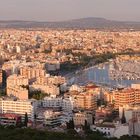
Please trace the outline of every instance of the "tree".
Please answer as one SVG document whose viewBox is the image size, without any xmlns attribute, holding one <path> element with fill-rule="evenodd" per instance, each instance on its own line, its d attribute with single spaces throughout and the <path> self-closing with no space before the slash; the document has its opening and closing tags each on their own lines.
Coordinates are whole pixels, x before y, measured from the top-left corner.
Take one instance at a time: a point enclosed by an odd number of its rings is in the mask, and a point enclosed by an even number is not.
<svg viewBox="0 0 140 140">
<path fill-rule="evenodd" d="M 95 117 L 93 115 L 92 120 L 93 126 L 95 123 Z"/>
<path fill-rule="evenodd" d="M 69 122 L 66 122 L 67 129 L 70 129 Z"/>
<path fill-rule="evenodd" d="M 73 119 L 71 120 L 70 121 L 66 123 L 67 127 L 67 129 L 74 129 L 75 125 L 74 127 L 74 123 Z"/>
<path fill-rule="evenodd" d="M 85 122 L 84 127 L 83 127 L 86 134 L 90 132 L 90 126 L 87 121 L 86 119 Z"/>
<path fill-rule="evenodd" d="M 73 128 L 74 130 L 75 125 L 74 127 L 74 120 L 72 118 L 70 126 L 72 130 Z"/>
<path fill-rule="evenodd" d="M 24 124 L 27 128 L 28 119 L 28 116 L 27 111 L 25 114 Z"/>
<path fill-rule="evenodd" d="M 126 121 L 124 109 L 123 108 L 122 115 L 121 122 L 122 124 L 126 123 Z"/>
<path fill-rule="evenodd" d="M 35 113 L 34 117 L 35 123 L 35 128 L 36 126 L 37 115 Z"/>
</svg>

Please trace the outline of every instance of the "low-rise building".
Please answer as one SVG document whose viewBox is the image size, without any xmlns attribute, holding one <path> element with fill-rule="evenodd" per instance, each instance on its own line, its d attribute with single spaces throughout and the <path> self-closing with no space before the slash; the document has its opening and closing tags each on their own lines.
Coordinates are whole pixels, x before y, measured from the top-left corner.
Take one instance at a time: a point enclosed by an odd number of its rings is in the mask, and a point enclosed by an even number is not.
<svg viewBox="0 0 140 140">
<path fill-rule="evenodd" d="M 9 125 L 13 126 L 16 126 L 21 123 L 21 116 L 14 114 L 9 114 L 5 113 L 7 114 L 0 114 L 0 125 L 4 125 L 8 126 L 6 125 L 11 126 Z"/>
<path fill-rule="evenodd" d="M 58 87 L 54 85 L 45 85 L 35 84 L 35 83 L 30 86 L 30 90 L 33 91 L 38 90 L 43 92 L 53 97 L 55 97 L 59 95 L 60 94 L 60 90 L 59 87 Z"/>
<path fill-rule="evenodd" d="M 94 131 L 98 131 L 102 133 L 107 137 L 109 138 L 114 137 L 119 138 L 124 135 L 129 135 L 129 128 L 128 124 L 122 124 L 114 125 L 113 123 L 105 122 L 105 123 L 93 125 L 91 126 L 91 130 Z"/>
<path fill-rule="evenodd" d="M 53 128 L 54 127 L 61 125 L 61 114 L 62 116 L 61 112 L 55 112 L 52 110 L 48 110 L 44 112 L 45 120 L 44 119 L 44 124 L 45 126 Z"/>
<path fill-rule="evenodd" d="M 91 125 L 93 124 L 93 115 L 91 113 L 87 112 L 78 112 L 80 113 L 75 113 L 73 117 L 74 123 L 76 126 L 79 125 L 83 125 L 84 127 L 85 124 L 85 122 L 86 120 L 88 124 Z"/>
</svg>

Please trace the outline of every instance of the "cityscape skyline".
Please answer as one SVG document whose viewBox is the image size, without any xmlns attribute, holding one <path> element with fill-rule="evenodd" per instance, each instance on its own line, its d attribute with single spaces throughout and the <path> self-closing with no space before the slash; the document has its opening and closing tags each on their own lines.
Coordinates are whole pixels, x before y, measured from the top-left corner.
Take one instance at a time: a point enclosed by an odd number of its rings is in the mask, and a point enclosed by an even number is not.
<svg viewBox="0 0 140 140">
<path fill-rule="evenodd" d="M 0 0 L 1 3 L 0 8 L 0 20 L 16 20 L 37 21 L 60 21 L 89 17 L 97 17 L 104 18 L 112 20 L 125 21 L 140 21 L 140 17 L 139 12 L 140 12 L 139 7 L 140 1 L 136 0 L 122 0 L 124 1 L 119 0 L 117 1 L 109 0 L 106 2 L 103 0 L 89 0 L 85 1 L 81 0 L 71 1 L 67 0 L 50 0 L 52 1 L 46 0 L 35 1 L 31 0 L 23 0 L 25 1 L 17 0 L 10 1 L 8 0 Z"/>
<path fill-rule="evenodd" d="M 126 140 L 140 140 L 140 19 L 139 10 L 140 0 L 47 0 L 0 0 L 0 139 L 5 140 L 54 140 L 58 139 L 63 140 Z"/>
</svg>

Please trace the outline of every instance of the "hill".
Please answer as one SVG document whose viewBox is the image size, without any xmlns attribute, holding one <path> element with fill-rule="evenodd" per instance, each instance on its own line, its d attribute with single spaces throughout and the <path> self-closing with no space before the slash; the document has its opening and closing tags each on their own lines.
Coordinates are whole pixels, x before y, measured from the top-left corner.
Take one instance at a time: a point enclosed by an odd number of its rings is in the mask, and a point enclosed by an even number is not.
<svg viewBox="0 0 140 140">
<path fill-rule="evenodd" d="M 0 28 L 64 28 L 69 29 L 73 28 L 78 29 L 93 29 L 91 28 L 100 29 L 115 29 L 113 28 L 122 29 L 134 29 L 139 30 L 140 28 L 140 22 L 125 22 L 119 21 L 109 20 L 102 18 L 96 18 L 92 17 L 90 18 L 85 18 L 70 20 L 66 21 L 52 22 L 46 22 L 28 21 L 20 21 L 16 20 L 10 21 L 12 20 L 6 21 L 0 21 Z"/>
</svg>

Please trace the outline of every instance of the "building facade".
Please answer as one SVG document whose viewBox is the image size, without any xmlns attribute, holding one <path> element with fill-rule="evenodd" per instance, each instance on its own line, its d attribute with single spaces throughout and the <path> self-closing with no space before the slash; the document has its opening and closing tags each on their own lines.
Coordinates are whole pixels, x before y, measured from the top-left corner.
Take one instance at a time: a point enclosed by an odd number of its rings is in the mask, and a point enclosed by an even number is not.
<svg viewBox="0 0 140 140">
<path fill-rule="evenodd" d="M 34 116 L 37 108 L 37 104 L 35 100 L 22 100 L 8 99 L 10 98 L 6 99 L 7 98 L 3 99 L 0 99 L 0 109 L 2 114 L 3 114 L 7 113 L 20 115 L 24 121 L 25 113 L 29 114 L 28 115 L 28 119 L 32 121 L 34 121 Z"/>
</svg>

